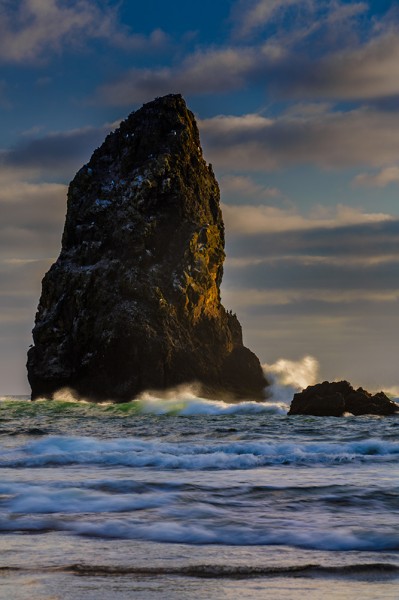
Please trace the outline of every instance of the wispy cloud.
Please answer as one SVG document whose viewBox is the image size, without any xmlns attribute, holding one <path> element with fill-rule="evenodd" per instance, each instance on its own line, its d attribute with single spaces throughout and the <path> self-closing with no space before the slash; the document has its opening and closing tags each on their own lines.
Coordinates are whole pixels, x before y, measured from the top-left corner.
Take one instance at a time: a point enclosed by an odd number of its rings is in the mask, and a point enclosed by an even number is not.
<svg viewBox="0 0 399 600">
<path fill-rule="evenodd" d="M 325 167 L 349 167 L 358 166 L 383 167 L 396 161 L 399 154 L 399 139 L 396 133 L 399 126 L 399 112 L 385 112 L 369 107 L 363 107 L 347 111 L 312 111 L 294 114 L 286 113 L 272 119 L 257 115 L 244 115 L 240 117 L 223 115 L 199 121 L 206 153 L 214 164 L 222 168 L 232 168 L 237 165 L 250 171 L 274 169 L 290 165 L 310 164 Z"/>
<path fill-rule="evenodd" d="M 40 135 L 40 131 L 34 129 L 29 132 L 24 132 L 23 136 L 14 147 L 0 152 L 0 167 L 4 166 L 0 177 L 4 177 L 8 169 L 10 176 L 13 170 L 22 172 L 30 178 L 40 176 L 66 178 L 72 178 L 76 170 L 88 161 L 93 151 L 103 140 L 106 134 L 118 125 L 118 123 L 107 123 L 99 127 L 86 127 L 58 132 L 52 132 Z"/>
<path fill-rule="evenodd" d="M 337 290 L 312 288 L 300 290 L 296 289 L 287 289 L 265 290 L 256 287 L 243 289 L 225 287 L 223 294 L 224 300 L 227 306 L 233 302 L 235 306 L 247 311 L 249 307 L 264 307 L 267 312 L 266 307 L 277 306 L 297 305 L 299 303 L 316 302 L 326 305 L 353 305 L 361 303 L 391 303 L 396 304 L 399 300 L 399 288 L 394 290 L 373 291 L 363 290 Z"/>
<path fill-rule="evenodd" d="M 197 52 L 176 65 L 150 69 L 133 68 L 117 79 L 101 86 L 97 92 L 97 99 L 106 104 L 120 106 L 146 101 L 155 96 L 177 91 L 190 95 L 197 95 L 228 92 L 252 85 L 261 86 L 276 98 L 289 98 L 321 100 L 367 100 L 399 95 L 399 52 L 398 29 L 383 32 L 366 42 L 360 42 L 354 46 L 328 52 L 316 57 L 311 53 L 302 52 L 269 43 L 256 46 L 220 48 Z"/>
<path fill-rule="evenodd" d="M 123 106 L 148 101 L 154 97 L 173 92 L 180 92 L 187 95 L 221 92 L 242 88 L 245 83 L 247 75 L 255 61 L 255 54 L 251 48 L 246 49 L 224 48 L 222 49 L 209 49 L 196 52 L 186 58 L 178 65 L 157 68 L 131 69 L 115 80 L 101 86 L 97 91 L 97 97 L 99 101 L 108 105 Z"/>
<path fill-rule="evenodd" d="M 369 5 L 365 2 L 352 2 L 348 4 L 335 0 L 240 0 L 232 6 L 231 20 L 234 24 L 233 35 L 237 38 L 247 38 L 263 32 L 269 25 L 273 25 L 273 32 L 275 37 L 281 36 L 285 29 L 293 30 L 300 34 L 302 38 L 308 36 L 321 29 L 335 25 L 339 27 L 367 11 Z M 341 33 L 337 30 L 335 37 Z"/>
<path fill-rule="evenodd" d="M 259 259 L 299 256 L 305 257 L 307 263 L 315 264 L 314 260 L 310 261 L 309 257 L 332 257 L 339 258 L 350 257 L 351 262 L 355 259 L 367 259 L 368 263 L 376 266 L 380 263 L 389 261 L 380 260 L 385 257 L 394 257 L 398 256 L 399 238 L 399 220 L 395 218 L 382 219 L 365 221 L 357 224 L 339 224 L 329 227 L 317 227 L 316 221 L 314 227 L 308 226 L 287 231 L 282 228 L 275 231 L 261 231 L 252 234 L 227 231 L 228 255 L 233 258 L 261 258 Z M 335 259 L 335 265 L 340 265 Z"/>
<path fill-rule="evenodd" d="M 116 127 L 118 123 L 108 123 L 98 127 L 87 127 L 61 132 L 53 132 L 38 136 L 40 130 L 33 129 L 29 132 L 24 132 L 15 147 L 0 152 L 0 259 L 43 259 L 56 256 L 59 250 L 62 230 L 66 209 L 67 183 L 81 166 L 88 161 L 94 149 L 99 145 L 110 130 Z"/>
<path fill-rule="evenodd" d="M 399 166 L 389 166 L 382 169 L 376 173 L 362 173 L 356 176 L 354 180 L 354 185 L 358 186 L 371 187 L 378 187 L 383 188 L 392 183 L 399 184 Z"/>
<path fill-rule="evenodd" d="M 263 87 L 269 96 L 312 100 L 362 100 L 379 99 L 399 94 L 399 22 L 394 12 L 389 19 L 385 17 L 370 19 L 367 14 L 368 4 L 364 2 L 347 3 L 336 0 L 259 0 L 252 2 L 240 2 L 235 5 L 232 20 L 236 23 L 235 34 L 228 44 L 199 49 L 184 58 L 166 66 L 142 69 L 132 68 L 114 80 L 102 85 L 97 91 L 96 100 L 111 105 L 123 105 L 145 101 L 154 96 L 176 91 L 189 95 L 221 93 L 252 86 Z M 254 37 L 254 33 L 272 22 L 272 30 Z"/>
<path fill-rule="evenodd" d="M 271 21 L 274 21 L 283 14 L 290 8 L 295 7 L 308 6 L 312 4 L 309 0 L 253 0 L 249 2 L 246 0 L 241 0 L 233 5 L 232 16 L 232 20 L 235 24 L 234 33 L 237 38 L 245 38 L 264 27 Z"/>
<path fill-rule="evenodd" d="M 330 367 L 334 365 L 337 371 L 323 374 L 325 378 L 346 377 L 352 380 L 357 377 L 364 386 L 369 380 L 373 385 L 383 375 L 371 372 L 368 381 L 364 371 L 364 364 L 384 360 L 391 361 L 396 341 L 388 332 L 398 324 L 399 284 L 399 220 L 384 214 L 371 214 L 341 206 L 327 214 L 313 212 L 307 216 L 300 215 L 293 210 L 286 211 L 261 207 L 249 207 L 249 217 L 245 215 L 246 207 L 242 206 L 236 212 L 234 207 L 224 207 L 227 237 L 227 256 L 222 294 L 224 304 L 238 313 L 246 333 L 259 356 L 274 360 L 283 355 L 300 356 L 305 352 L 312 352 Z M 359 365 L 346 365 L 347 353 L 341 351 L 343 344 L 354 349 Z"/>
<path fill-rule="evenodd" d="M 25 308 L 27 304 L 32 305 L 31 295 L 33 290 L 39 290 L 41 280 L 45 271 L 47 270 L 50 264 L 48 259 L 38 260 L 29 259 L 25 260 L 6 260 L 0 260 L 0 277 L 2 284 L 0 295 L 0 306 L 4 310 L 0 312 L 0 322 L 9 321 L 13 320 L 12 314 L 14 314 L 12 309 Z M 10 309 L 5 313 L 4 308 Z M 38 302 L 36 297 L 35 302 Z"/>
<path fill-rule="evenodd" d="M 358 211 L 354 215 L 343 207 L 324 221 L 315 214 L 305 219 L 299 215 L 288 217 L 288 225 L 294 229 L 285 229 L 285 223 L 273 224 L 263 220 L 263 230 L 253 233 L 237 226 L 236 231 L 229 229 L 227 214 L 227 257 L 223 290 L 223 301 L 255 324 L 265 317 L 266 339 L 270 330 L 279 324 L 282 336 L 290 339 L 289 330 L 292 326 L 292 340 L 309 340 L 310 332 L 319 333 L 340 328 L 343 323 L 348 331 L 353 327 L 360 327 L 365 331 L 364 324 L 358 320 L 367 318 L 368 329 L 372 315 L 382 314 L 396 319 L 399 300 L 398 274 L 399 270 L 399 220 L 377 214 L 372 215 Z M 325 353 L 321 337 L 317 342 L 317 353 Z M 276 341 L 276 348 L 285 346 L 282 338 Z M 339 337 L 330 337 L 331 344 L 339 344 Z M 255 337 L 261 335 L 254 330 Z"/>
<path fill-rule="evenodd" d="M 271 84 L 277 95 L 301 98 L 313 98 L 335 100 L 358 100 L 382 98 L 399 94 L 399 48 L 398 29 L 393 27 L 382 32 L 365 43 L 361 43 L 352 47 L 336 50 L 318 59 L 307 55 L 290 56 L 290 60 L 279 61 L 278 71 L 274 72 Z"/>
<path fill-rule="evenodd" d="M 229 200 L 233 198 L 238 199 L 256 199 L 257 201 L 266 200 L 270 200 L 270 198 L 281 198 L 282 194 L 278 188 L 274 187 L 268 187 L 257 183 L 247 176 L 239 175 L 224 175 L 220 181 L 221 192 L 223 197 Z"/>
<path fill-rule="evenodd" d="M 71 0 L 67 3 L 57 0 L 16 0 L 12 2 L 0 0 L 1 17 L 0 26 L 0 63 L 23 63 L 47 60 L 49 53 L 58 53 L 65 49 L 80 48 L 85 41 L 92 39 L 103 39 L 114 45 L 130 50 L 163 46 L 168 37 L 160 30 L 156 30 L 148 37 L 132 33 L 119 20 L 117 9 L 108 2 L 98 3 L 93 0 Z"/>
<path fill-rule="evenodd" d="M 247 336 L 251 336 L 251 344 L 261 356 L 276 358 L 287 353 L 287 346 L 291 357 L 309 351 L 337 367 L 340 378 L 346 375 L 345 364 L 336 359 L 341 355 L 342 343 L 356 349 L 356 357 L 363 357 L 367 363 L 374 354 L 374 360 L 381 360 L 383 353 L 389 361 L 397 340 L 389 334 L 390 328 L 398 326 L 399 282 L 399 220 L 384 221 L 332 227 L 327 229 L 319 228 L 235 236 L 227 235 L 228 254 L 222 291 L 223 303 L 238 312 Z M 359 362 L 359 378 L 366 376 Z M 351 379 L 356 371 L 351 364 Z"/>
<path fill-rule="evenodd" d="M 20 394 L 29 393 L 25 366 L 27 348 L 32 342 L 30 333 L 33 325 L 35 313 L 40 293 L 40 282 L 44 274 L 50 266 L 50 262 L 47 258 L 42 260 L 24 259 L 2 259 L 3 252 L 0 246 L 0 278 L 1 282 L 0 295 L 0 324 L 2 348 L 3 352 L 0 364 L 0 378 L 3 387 L 2 394 Z M 0 236 L 1 241 L 4 231 L 3 220 L 1 221 Z M 28 254 L 32 247 L 28 246 L 25 253 Z M 11 244 L 14 238 L 10 238 Z"/>
<path fill-rule="evenodd" d="M 266 234 L 278 232 L 301 231 L 320 229 L 334 229 L 341 227 L 382 222 L 394 220 L 391 215 L 383 213 L 366 213 L 358 209 L 342 205 L 327 209 L 320 207 L 315 209 L 307 216 L 299 213 L 295 208 L 289 209 L 283 209 L 272 206 L 243 204 L 239 205 L 223 204 L 223 214 L 227 229 L 230 235 L 249 235 L 262 233 Z"/>
<path fill-rule="evenodd" d="M 7 178 L 0 175 L 0 259 L 25 259 L 54 257 L 59 251 L 61 235 L 66 207 L 66 186 L 54 183 L 32 183 L 21 181 L 7 182 Z"/>
<path fill-rule="evenodd" d="M 362 264 L 349 262 L 342 264 L 337 264 L 334 260 L 321 263 L 310 261 L 299 255 L 274 261 L 267 261 L 256 264 L 248 265 L 244 268 L 234 269 L 234 274 L 230 271 L 226 278 L 226 283 L 234 281 L 234 287 L 245 290 L 252 289 L 275 291 L 280 290 L 296 291 L 291 301 L 316 299 L 321 301 L 338 303 L 344 300 L 344 293 L 352 292 L 352 301 L 363 299 L 368 295 L 370 300 L 372 296 L 379 301 L 383 298 L 393 301 L 399 299 L 399 287 L 396 276 L 399 268 L 399 257 L 379 264 L 369 263 L 365 260 Z M 248 305 L 252 301 L 248 295 Z M 319 293 L 323 290 L 324 294 Z"/>
</svg>

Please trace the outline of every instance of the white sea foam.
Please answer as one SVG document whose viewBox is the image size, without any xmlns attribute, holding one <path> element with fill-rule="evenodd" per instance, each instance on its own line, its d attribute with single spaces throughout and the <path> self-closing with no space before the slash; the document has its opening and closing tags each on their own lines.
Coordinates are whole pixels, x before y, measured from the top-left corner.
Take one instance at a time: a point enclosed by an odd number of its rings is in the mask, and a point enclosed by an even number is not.
<svg viewBox="0 0 399 600">
<path fill-rule="evenodd" d="M 169 414 L 182 416 L 207 415 L 211 416 L 214 415 L 254 414 L 265 413 L 281 415 L 286 415 L 288 407 L 284 402 L 264 401 L 266 402 L 245 401 L 230 403 L 218 400 L 211 400 L 202 398 L 196 394 L 195 388 L 188 386 L 184 386 L 166 392 L 161 394 L 153 392 L 144 392 L 134 403 L 138 410 L 144 414 L 152 414 L 165 415 Z"/>
<path fill-rule="evenodd" d="M 254 545 L 279 545 L 330 551 L 351 551 L 355 550 L 366 551 L 399 550 L 399 535 L 395 532 L 379 532 L 354 528 L 340 528 L 336 530 L 321 526 L 315 527 L 309 526 L 305 527 L 303 521 L 297 522 L 293 521 L 290 528 L 274 526 L 266 527 L 244 526 L 228 524 L 216 527 L 209 527 L 200 523 L 167 521 L 145 524 L 135 521 L 111 519 L 103 523 L 71 523 L 70 528 L 77 533 L 84 535 L 128 539 L 138 539 L 166 543 L 241 545 L 247 546 Z"/>
<path fill-rule="evenodd" d="M 130 518 L 107 518 L 93 521 L 87 520 L 68 520 L 60 519 L 56 516 L 44 517 L 34 515 L 0 519 L 0 531 L 44 531 L 51 530 L 66 531 L 80 535 L 116 539 L 144 540 L 154 542 L 199 545 L 214 544 L 234 546 L 273 546 L 277 545 L 324 551 L 364 551 L 368 552 L 395 551 L 399 550 L 399 536 L 397 531 L 362 529 L 358 527 L 349 527 L 329 528 L 325 525 L 291 521 L 288 526 L 281 527 L 279 523 L 260 526 L 253 526 L 246 524 L 219 523 L 217 528 L 206 523 L 168 520 L 152 522 L 145 522 Z"/>
<path fill-rule="evenodd" d="M 310 385 L 313 385 L 317 383 L 319 372 L 319 362 L 313 357 L 308 355 L 297 361 L 294 361 L 282 358 L 271 364 L 266 363 L 262 365 L 265 375 L 271 383 L 270 389 L 268 390 L 272 401 L 285 403 L 289 406 L 294 394 Z"/>
<path fill-rule="evenodd" d="M 36 467 L 79 464 L 113 466 L 125 466 L 137 468 L 149 467 L 168 470 L 179 469 L 199 470 L 216 469 L 249 469 L 271 465 L 301 465 L 314 466 L 358 462 L 399 462 L 399 443 L 391 441 L 371 440 L 344 443 L 324 442 L 281 442 L 259 441 L 237 441 L 205 443 L 185 442 L 174 443 L 143 439 L 129 438 L 106 440 L 60 436 L 51 437 L 24 445 L 19 451 L 15 449 L 4 451 L 0 459 L 0 467 Z"/>
<path fill-rule="evenodd" d="M 52 397 L 54 402 L 78 403 L 76 402 L 83 403 L 89 403 L 87 400 L 79 396 L 72 388 L 64 387 L 55 392 Z M 36 402 L 48 401 L 47 397 L 43 396 L 36 399 Z"/>
<path fill-rule="evenodd" d="M 394 488 L 389 489 L 386 493 L 390 513 L 384 516 L 380 490 L 376 491 L 375 504 L 370 504 L 370 492 L 365 492 L 363 498 L 360 488 L 340 486 L 327 487 L 323 492 L 317 486 L 300 490 L 295 485 L 291 488 L 266 486 L 262 494 L 260 486 L 225 487 L 223 497 L 215 482 L 211 490 L 209 486 L 176 484 L 170 488 L 165 485 L 144 494 L 142 487 L 125 489 L 125 493 L 112 491 L 108 484 L 118 484 L 118 481 L 65 482 L 46 480 L 31 484 L 11 480 L 0 482 L 1 508 L 0 531 L 63 531 L 83 536 L 168 543 L 237 545 L 241 546 L 262 545 L 278 545 L 326 551 L 393 551 L 399 549 L 399 531 L 396 525 L 393 500 Z M 337 511 L 325 513 L 325 502 L 330 508 L 336 505 Z M 377 527 L 375 520 L 375 508 L 380 511 Z M 287 513 L 287 509 L 293 502 L 296 507 Z M 371 451 L 382 450 L 380 446 L 374 445 Z"/>
<path fill-rule="evenodd" d="M 146 392 L 140 395 L 136 402 L 137 407 L 145 414 L 171 414 L 184 416 L 203 415 L 221 415 L 266 413 L 283 415 L 287 413 L 294 394 L 304 388 L 317 382 L 319 367 L 318 361 L 313 356 L 306 356 L 300 360 L 296 361 L 281 359 L 272 364 L 264 364 L 263 369 L 267 378 L 271 384 L 265 391 L 269 399 L 263 402 L 245 401 L 231 403 L 214 400 L 208 400 L 200 397 L 195 386 L 181 386 L 163 393 Z"/>
<path fill-rule="evenodd" d="M 140 510 L 157 508 L 173 500 L 174 495 L 170 492 L 158 493 L 127 495 L 101 493 L 83 489 L 78 487 L 58 490 L 43 487 L 31 489 L 31 493 L 19 488 L 17 496 L 10 503 L 10 512 L 15 513 L 44 514 L 59 513 L 74 513 L 128 512 Z"/>
<path fill-rule="evenodd" d="M 319 365 L 316 359 L 311 356 L 305 356 L 302 360 L 294 361 L 280 359 L 273 364 L 263 364 L 265 375 L 271 384 L 265 391 L 266 400 L 262 402 L 251 401 L 229 402 L 206 399 L 200 396 L 198 389 L 195 385 L 183 385 L 160 392 L 146 391 L 130 403 L 135 411 L 146 414 L 185 416 L 206 415 L 213 416 L 218 415 L 251 414 L 266 413 L 280 415 L 286 415 L 294 393 L 311 384 L 316 383 Z M 88 402 L 83 398 L 78 396 L 72 389 L 64 388 L 54 394 L 53 399 L 59 402 Z M 101 405 L 107 405 L 112 403 L 111 397 L 108 402 L 102 402 Z M 38 399 L 45 401 L 45 397 Z"/>
</svg>

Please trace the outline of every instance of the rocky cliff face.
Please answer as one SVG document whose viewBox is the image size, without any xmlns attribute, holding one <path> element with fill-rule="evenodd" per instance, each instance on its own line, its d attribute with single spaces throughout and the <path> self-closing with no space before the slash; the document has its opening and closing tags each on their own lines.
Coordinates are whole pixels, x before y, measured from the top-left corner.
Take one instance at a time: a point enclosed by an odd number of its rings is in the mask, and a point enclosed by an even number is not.
<svg viewBox="0 0 399 600">
<path fill-rule="evenodd" d="M 224 228 L 219 203 L 219 189 L 210 165 L 203 158 L 196 121 L 180 95 L 168 95 L 147 104 L 129 116 L 104 142 L 70 184 L 66 220 L 60 257 L 45 276 L 33 334 L 34 345 L 28 352 L 28 376 L 32 389 L 32 399 L 43 396 L 51 397 L 59 388 L 70 387 L 82 396 L 97 400 L 109 398 L 119 401 L 129 400 L 145 389 L 163 389 L 185 383 L 198 382 L 204 395 L 212 397 L 252 398 L 261 399 L 266 384 L 257 357 L 243 345 L 241 327 L 236 317 L 224 309 L 220 301 L 220 284 L 222 279 L 224 255 Z"/>
</svg>

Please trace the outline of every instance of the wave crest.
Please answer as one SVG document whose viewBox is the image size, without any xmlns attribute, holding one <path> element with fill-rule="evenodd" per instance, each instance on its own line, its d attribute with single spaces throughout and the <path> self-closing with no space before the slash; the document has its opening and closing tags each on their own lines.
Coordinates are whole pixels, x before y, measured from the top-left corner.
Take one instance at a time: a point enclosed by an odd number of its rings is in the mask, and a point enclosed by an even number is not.
<svg viewBox="0 0 399 600">
<path fill-rule="evenodd" d="M 399 462 L 399 443 L 375 439 L 347 443 L 319 442 L 232 441 L 203 443 L 189 442 L 167 442 L 134 438 L 122 438 L 107 440 L 61 436 L 55 436 L 21 446 L 15 456 L 15 450 L 5 451 L 0 458 L 0 467 L 42 467 L 60 465 L 84 464 L 141 468 L 151 467 L 163 470 L 185 469 L 192 470 L 247 469 L 276 465 L 299 465 L 314 466 L 340 464 L 374 462 Z"/>
</svg>

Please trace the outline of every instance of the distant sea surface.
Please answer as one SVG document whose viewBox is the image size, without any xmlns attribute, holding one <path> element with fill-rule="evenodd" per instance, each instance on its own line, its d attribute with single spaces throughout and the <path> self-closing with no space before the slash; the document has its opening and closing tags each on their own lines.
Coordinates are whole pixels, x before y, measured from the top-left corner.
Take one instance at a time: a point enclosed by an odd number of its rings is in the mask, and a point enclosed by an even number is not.
<svg viewBox="0 0 399 600">
<path fill-rule="evenodd" d="M 120 405 L 71 402 L 65 398 L 32 402 L 26 397 L 1 397 L 0 402 L 0 600 L 117 600 L 129 598 L 158 599 L 265 599 L 289 600 L 352 599 L 399 599 L 399 417 L 356 417 L 332 418 L 288 417 L 285 401 L 243 402 L 234 405 L 200 399 L 188 390 L 181 390 L 164 399 L 146 393 L 140 400 Z"/>
</svg>

